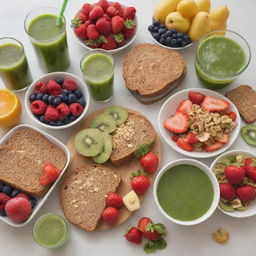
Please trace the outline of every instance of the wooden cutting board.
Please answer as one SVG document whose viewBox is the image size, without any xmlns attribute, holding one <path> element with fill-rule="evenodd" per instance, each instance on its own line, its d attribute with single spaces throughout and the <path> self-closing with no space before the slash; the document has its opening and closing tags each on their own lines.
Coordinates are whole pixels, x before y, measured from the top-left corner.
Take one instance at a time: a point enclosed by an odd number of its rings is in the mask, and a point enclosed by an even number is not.
<svg viewBox="0 0 256 256">
<path fill-rule="evenodd" d="M 96 111 L 89 114 L 79 127 L 70 138 L 66 144 L 70 152 L 71 156 L 71 161 L 69 166 L 64 176 L 64 179 L 68 179 L 69 174 L 78 167 L 88 162 L 92 161 L 92 160 L 77 153 L 74 143 L 74 138 L 77 133 L 78 132 L 83 129 L 88 128 L 92 121 L 98 114 L 102 113 L 106 109 L 100 109 Z M 133 161 L 130 161 L 125 164 L 118 167 L 113 166 L 110 161 L 104 164 L 110 166 L 115 169 L 116 173 L 122 176 L 122 181 L 119 187 L 117 192 L 122 196 L 126 195 L 131 190 L 130 183 L 130 179 L 132 172 L 136 172 L 140 169 L 142 169 L 140 165 L 140 161 L 134 157 Z M 125 207 L 121 207 L 119 211 L 119 216 L 117 222 L 114 226 L 120 225 L 121 224 L 128 220 L 132 213 L 130 213 Z M 156 140 L 152 149 L 153 152 L 159 156 L 159 161 L 161 158 L 161 143 L 159 138 L 157 134 Z M 107 230 L 113 228 L 113 226 L 111 226 L 102 221 L 101 220 L 96 229 L 97 230 Z M 149 175 L 151 182 L 151 186 L 152 186 L 155 175 Z M 133 112 L 142 115 L 134 110 L 127 109 L 129 112 Z M 142 202 L 144 196 L 140 196 L 140 201 Z"/>
</svg>

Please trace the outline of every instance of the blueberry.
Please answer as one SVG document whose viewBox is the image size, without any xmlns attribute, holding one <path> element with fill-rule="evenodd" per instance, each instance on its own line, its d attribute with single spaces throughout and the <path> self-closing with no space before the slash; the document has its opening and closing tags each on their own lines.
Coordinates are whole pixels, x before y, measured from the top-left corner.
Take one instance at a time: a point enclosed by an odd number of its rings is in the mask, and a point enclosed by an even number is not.
<svg viewBox="0 0 256 256">
<path fill-rule="evenodd" d="M 161 38 L 159 42 L 161 42 L 159 43 L 165 45 L 166 43 L 166 39 L 165 38 Z"/>
<path fill-rule="evenodd" d="M 166 34 L 162 34 L 161 36 L 161 40 L 162 38 L 165 39 L 167 38 Z"/>
<path fill-rule="evenodd" d="M 159 28 L 155 26 L 153 28 L 153 32 L 158 32 Z"/>
<path fill-rule="evenodd" d="M 45 96 L 41 93 L 40 93 L 36 95 L 36 99 L 38 100 L 42 100 L 42 97 Z"/>
<path fill-rule="evenodd" d="M 39 115 L 34 115 L 39 121 L 40 119 L 41 116 Z"/>
<path fill-rule="evenodd" d="M 172 38 L 171 37 L 167 37 L 166 39 L 166 43 L 169 45 L 170 45 Z"/>
<path fill-rule="evenodd" d="M 32 94 L 31 94 L 29 98 L 30 100 L 30 102 L 32 102 L 36 100 L 37 99 L 37 95 L 34 93 Z"/>
<path fill-rule="evenodd" d="M 62 103 L 63 102 L 67 102 L 68 98 L 66 95 L 60 95 L 59 97 Z"/>
<path fill-rule="evenodd" d="M 56 120 L 56 126 L 60 126 L 64 125 L 63 121 L 62 120 L 58 120 L 57 122 Z"/>
<path fill-rule="evenodd" d="M 154 26 L 153 25 L 149 25 L 148 27 L 148 31 L 153 32 L 154 28 Z"/>
<path fill-rule="evenodd" d="M 158 33 L 153 33 L 152 35 L 154 38 L 155 39 L 158 41 L 160 40 L 160 34 Z"/>
<path fill-rule="evenodd" d="M 171 37 L 172 35 L 172 34 L 171 30 L 169 30 L 165 33 L 167 37 Z"/>
<path fill-rule="evenodd" d="M 56 97 L 53 102 L 53 104 L 55 107 L 59 105 L 60 103 L 61 105 L 61 99 L 58 97 Z"/>
<path fill-rule="evenodd" d="M 74 91 L 75 96 L 78 98 L 82 96 L 82 94 L 81 90 L 78 89 Z"/>
<path fill-rule="evenodd" d="M 11 196 L 12 192 L 13 192 L 13 188 L 12 187 L 8 185 L 4 185 L 3 190 L 2 188 L 2 192 L 9 196 Z"/>
<path fill-rule="evenodd" d="M 177 33 L 177 38 L 183 38 L 183 36 L 184 34 L 180 32 Z"/>
<path fill-rule="evenodd" d="M 30 200 L 32 208 L 34 208 L 36 206 L 37 202 L 38 201 L 34 198 L 31 198 Z"/>
<path fill-rule="evenodd" d="M 55 121 L 51 121 L 49 124 L 49 125 L 54 126 L 56 126 L 56 122 Z"/>
<path fill-rule="evenodd" d="M 4 217 L 7 216 L 5 211 L 6 210 L 2 209 L 0 211 L 0 216 Z"/>
<path fill-rule="evenodd" d="M 182 40 L 183 42 L 182 38 L 177 38 L 177 43 L 180 47 Z"/>
<path fill-rule="evenodd" d="M 71 93 L 72 93 L 72 92 L 66 89 L 64 89 L 63 88 L 62 93 L 67 96 Z"/>
<path fill-rule="evenodd" d="M 186 34 L 184 34 L 183 37 L 184 40 L 189 40 L 190 42 L 190 37 Z"/>
<path fill-rule="evenodd" d="M 1 181 L 0 184 L 0 192 L 2 192 L 2 190 L 4 186 L 4 185 Z"/>
<path fill-rule="evenodd" d="M 181 42 L 181 47 L 184 47 L 188 45 L 190 43 L 184 40 Z"/>
<path fill-rule="evenodd" d="M 164 24 L 160 24 L 159 27 L 160 28 L 166 29 L 165 25 Z"/>
<path fill-rule="evenodd" d="M 166 29 L 160 28 L 158 31 L 159 34 L 161 35 L 165 33 L 166 31 Z"/>
<path fill-rule="evenodd" d="M 85 107 L 86 103 L 85 98 L 83 96 L 79 98 L 78 101 L 78 102 L 81 106 Z"/>
<path fill-rule="evenodd" d="M 59 78 L 55 80 L 59 85 L 62 85 L 64 81 L 64 79 L 63 78 Z"/>
<path fill-rule="evenodd" d="M 50 95 L 48 99 L 48 103 L 52 105 L 55 98 L 54 96 Z"/>
<path fill-rule="evenodd" d="M 153 25 L 159 27 L 160 26 L 160 22 L 158 21 L 153 21 Z"/>
<path fill-rule="evenodd" d="M 172 36 L 173 39 L 176 39 L 177 38 L 177 34 L 173 33 Z"/>
<path fill-rule="evenodd" d="M 69 118 L 70 122 L 72 122 L 77 119 L 77 117 L 72 115 L 70 115 Z"/>
<path fill-rule="evenodd" d="M 171 40 L 171 45 L 173 46 L 177 46 L 177 38 L 176 40 L 175 38 Z"/>
<path fill-rule="evenodd" d="M 49 96 L 50 95 L 46 94 L 44 96 L 43 94 L 42 100 L 47 104 L 48 104 Z"/>
<path fill-rule="evenodd" d="M 68 124 L 69 122 L 70 121 L 68 116 L 67 116 L 63 119 L 62 120 L 64 124 Z"/>
<path fill-rule="evenodd" d="M 11 197 L 13 198 L 17 196 L 20 192 L 19 190 L 15 189 L 12 191 Z"/>
<path fill-rule="evenodd" d="M 173 34 L 177 34 L 177 30 L 176 29 L 172 29 L 170 30 Z"/>
<path fill-rule="evenodd" d="M 49 122 L 45 119 L 45 116 L 43 115 L 41 115 L 39 120 L 43 123 L 47 123 L 46 124 Z"/>
<path fill-rule="evenodd" d="M 77 98 L 76 98 L 75 94 L 72 93 L 68 95 L 68 103 L 71 104 L 75 102 Z"/>
</svg>

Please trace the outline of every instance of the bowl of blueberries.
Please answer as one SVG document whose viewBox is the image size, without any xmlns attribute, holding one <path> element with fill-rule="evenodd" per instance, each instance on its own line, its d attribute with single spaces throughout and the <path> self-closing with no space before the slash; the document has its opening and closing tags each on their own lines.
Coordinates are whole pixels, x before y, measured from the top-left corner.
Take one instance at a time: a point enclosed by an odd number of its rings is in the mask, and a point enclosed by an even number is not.
<svg viewBox="0 0 256 256">
<path fill-rule="evenodd" d="M 89 99 L 89 94 L 86 84 L 79 78 L 72 74 L 64 72 L 56 72 L 47 74 L 39 78 L 30 85 L 25 96 L 25 107 L 30 118 L 43 127 L 54 129 L 62 129 L 70 127 L 79 122 L 84 117 L 88 110 L 90 98 Z"/>
<path fill-rule="evenodd" d="M 153 20 L 152 24 L 148 26 L 148 30 L 150 33 L 152 40 L 158 45 L 167 49 L 178 50 L 184 49 L 192 45 L 192 42 L 188 34 L 181 33 L 174 29 L 167 29 L 166 26 L 158 21 Z"/>
</svg>

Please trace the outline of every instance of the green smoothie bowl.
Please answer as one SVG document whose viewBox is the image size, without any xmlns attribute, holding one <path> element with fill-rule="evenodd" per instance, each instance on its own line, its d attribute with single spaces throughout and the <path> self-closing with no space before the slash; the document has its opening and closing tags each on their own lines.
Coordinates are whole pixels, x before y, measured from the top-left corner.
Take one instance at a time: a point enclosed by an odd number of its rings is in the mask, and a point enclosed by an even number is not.
<svg viewBox="0 0 256 256">
<path fill-rule="evenodd" d="M 220 195 L 218 182 L 215 176 L 206 165 L 196 160 L 190 159 L 180 159 L 171 162 L 161 169 L 156 178 L 153 191 L 154 195 L 154 199 L 161 213 L 169 220 L 177 224 L 189 226 L 201 223 L 210 217 L 218 206 Z"/>
</svg>

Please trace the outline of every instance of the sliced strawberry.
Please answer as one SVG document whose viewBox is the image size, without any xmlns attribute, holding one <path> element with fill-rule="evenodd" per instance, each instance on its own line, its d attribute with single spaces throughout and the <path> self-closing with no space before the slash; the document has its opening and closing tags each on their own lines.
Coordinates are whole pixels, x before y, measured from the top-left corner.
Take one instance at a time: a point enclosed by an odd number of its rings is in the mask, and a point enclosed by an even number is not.
<svg viewBox="0 0 256 256">
<path fill-rule="evenodd" d="M 193 104 L 196 104 L 200 105 L 203 101 L 205 97 L 205 95 L 198 92 L 196 92 L 190 91 L 188 95 L 190 100 L 190 102 L 191 100 Z"/>
<path fill-rule="evenodd" d="M 189 118 L 187 114 L 180 112 L 178 112 L 173 116 L 168 119 L 164 122 L 164 127 L 169 130 L 175 133 L 183 133 L 187 131 L 188 129 L 188 118 Z"/>
<path fill-rule="evenodd" d="M 186 113 L 192 109 L 192 102 L 190 100 L 186 99 L 182 101 L 181 101 L 177 108 L 176 112 L 181 112 Z"/>
<path fill-rule="evenodd" d="M 208 145 L 205 147 L 205 151 L 210 152 L 216 151 L 217 150 L 224 146 L 224 144 L 220 142 L 216 142 L 213 144 Z"/>
<path fill-rule="evenodd" d="M 184 150 L 191 152 L 193 151 L 193 146 L 192 148 L 191 144 L 188 143 L 183 140 L 184 139 L 179 138 L 176 142 L 177 146 L 178 146 Z"/>
<path fill-rule="evenodd" d="M 230 117 L 228 118 L 231 118 L 234 122 L 236 120 L 237 116 L 235 112 L 232 111 L 226 114 Z"/>
<path fill-rule="evenodd" d="M 230 105 L 230 103 L 224 100 L 215 98 L 216 97 L 209 96 L 205 96 L 205 97 L 202 103 L 201 102 L 201 107 L 209 111 L 214 112 L 224 111 L 228 109 Z"/>
<path fill-rule="evenodd" d="M 216 138 L 217 141 L 223 143 L 223 144 L 227 144 L 229 142 L 230 138 L 228 134 L 223 134 L 223 136 Z"/>
<path fill-rule="evenodd" d="M 199 142 L 199 140 L 194 133 L 190 132 L 189 132 L 186 139 L 187 143 L 191 144 L 195 144 Z"/>
<path fill-rule="evenodd" d="M 180 138 L 176 135 L 173 135 L 172 138 L 173 141 L 176 142 L 178 142 L 176 141 Z"/>
</svg>

